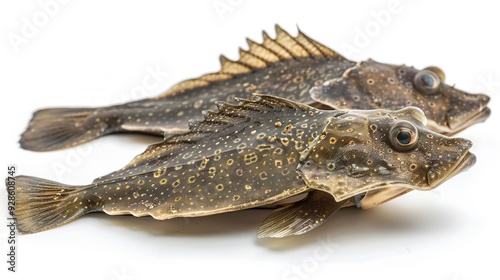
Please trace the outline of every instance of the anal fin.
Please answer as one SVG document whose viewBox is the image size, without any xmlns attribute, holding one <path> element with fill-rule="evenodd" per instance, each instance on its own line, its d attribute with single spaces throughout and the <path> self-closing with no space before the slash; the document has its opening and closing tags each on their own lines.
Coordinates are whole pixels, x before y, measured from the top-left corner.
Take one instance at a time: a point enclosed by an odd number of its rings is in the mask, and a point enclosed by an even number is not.
<svg viewBox="0 0 500 280">
<path fill-rule="evenodd" d="M 258 230 L 257 237 L 262 238 L 268 237 L 279 238 L 294 235 L 298 235 L 303 234 L 317 227 L 327 220 L 330 216 L 343 206 L 347 201 L 336 202 L 331 194 L 321 191 L 311 191 L 306 198 L 292 205 L 274 210 L 264 221 Z"/>
</svg>

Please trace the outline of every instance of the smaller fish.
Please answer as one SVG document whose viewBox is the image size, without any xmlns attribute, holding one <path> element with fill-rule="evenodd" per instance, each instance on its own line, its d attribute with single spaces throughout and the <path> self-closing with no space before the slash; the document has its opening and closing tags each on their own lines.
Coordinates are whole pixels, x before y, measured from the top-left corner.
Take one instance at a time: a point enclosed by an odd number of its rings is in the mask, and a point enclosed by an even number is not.
<svg viewBox="0 0 500 280">
<path fill-rule="evenodd" d="M 443 72 L 434 66 L 421 71 L 408 67 L 378 63 L 372 60 L 357 63 L 349 60 L 299 31 L 297 36 L 292 36 L 276 25 L 276 38 L 272 38 L 264 31 L 262 44 L 248 39 L 248 50 L 239 49 L 240 57 L 238 61 L 232 61 L 222 56 L 220 71 L 180 82 L 159 96 L 118 105 L 98 108 L 57 108 L 45 109 L 35 112 L 27 128 L 20 138 L 21 148 L 36 151 L 47 151 L 75 146 L 112 133 L 126 132 L 151 134 L 161 136 L 187 132 L 189 120 L 201 120 L 201 111 L 215 109 L 215 101 L 233 101 L 234 97 L 251 98 L 253 93 L 271 95 L 318 107 L 346 110 L 357 109 L 400 109 L 407 106 L 416 106 L 423 110 L 429 120 L 429 127 L 445 134 L 451 135 L 487 118 L 490 111 L 487 107 L 489 97 L 482 94 L 470 94 L 445 85 Z"/>
<path fill-rule="evenodd" d="M 445 137 L 426 128 L 426 117 L 419 108 L 409 107 L 399 110 L 364 110 L 344 111 L 320 110 L 303 104 L 272 96 L 258 96 L 257 100 L 240 100 L 237 105 L 218 101 L 218 112 L 204 112 L 204 121 L 192 122 L 188 133 L 172 136 L 159 143 L 150 146 L 122 169 L 97 179 L 87 186 L 71 186 L 48 180 L 26 176 L 16 177 L 16 208 L 14 213 L 20 233 L 34 233 L 62 225 L 90 212 L 104 212 L 111 215 L 151 216 L 159 220 L 181 217 L 197 217 L 265 206 L 299 195 L 307 194 L 305 199 L 277 209 L 268 216 L 258 230 L 258 237 L 282 237 L 306 233 L 320 225 L 340 208 L 354 206 L 370 208 L 385 202 L 411 190 L 429 190 L 435 188 L 450 178 L 474 165 L 475 157 L 469 150 L 472 144 L 469 140 Z"/>
</svg>

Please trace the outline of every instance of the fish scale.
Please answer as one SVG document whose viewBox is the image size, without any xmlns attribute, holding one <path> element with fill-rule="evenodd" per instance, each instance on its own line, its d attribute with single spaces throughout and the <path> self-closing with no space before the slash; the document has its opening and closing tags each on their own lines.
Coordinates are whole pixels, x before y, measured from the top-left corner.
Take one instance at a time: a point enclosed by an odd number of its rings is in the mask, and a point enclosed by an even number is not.
<svg viewBox="0 0 500 280">
<path fill-rule="evenodd" d="M 273 96 L 258 95 L 254 100 L 239 100 L 238 104 L 217 102 L 217 111 L 204 112 L 204 120 L 191 123 L 189 132 L 168 137 L 161 142 L 150 146 L 122 169 L 96 179 L 88 186 L 72 186 L 29 176 L 16 176 L 16 207 L 14 215 L 17 219 L 19 233 L 32 233 L 49 229 L 69 222 L 89 212 L 104 212 L 111 215 L 151 216 L 160 220 L 181 217 L 198 217 L 269 205 L 299 194 L 308 194 L 304 199 L 284 208 L 279 208 L 268 216 L 258 231 L 258 237 L 281 237 L 306 233 L 320 225 L 341 208 L 356 205 L 362 208 L 369 208 L 383 203 L 411 190 L 428 190 L 436 187 L 448 179 L 475 164 L 475 156 L 469 152 L 472 143 L 465 139 L 445 137 L 425 128 L 426 118 L 420 109 L 413 107 L 396 110 L 361 110 L 345 111 L 321 110 L 303 104 Z"/>
</svg>

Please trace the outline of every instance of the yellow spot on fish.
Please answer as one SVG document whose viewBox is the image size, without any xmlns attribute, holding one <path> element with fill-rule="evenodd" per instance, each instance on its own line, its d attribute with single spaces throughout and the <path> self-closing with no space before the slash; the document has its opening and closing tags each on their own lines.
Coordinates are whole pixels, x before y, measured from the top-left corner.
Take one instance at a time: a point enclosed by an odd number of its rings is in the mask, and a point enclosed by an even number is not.
<svg viewBox="0 0 500 280">
<path fill-rule="evenodd" d="M 178 179 L 172 183 L 172 187 L 174 187 L 174 188 L 179 186 L 180 182 L 180 179 Z"/>
<path fill-rule="evenodd" d="M 174 199 L 175 202 L 178 202 L 183 198 L 179 196 Z"/>
<path fill-rule="evenodd" d="M 216 168 L 214 167 L 210 167 L 209 170 L 209 177 L 212 178 L 215 176 L 216 172 Z"/>
<path fill-rule="evenodd" d="M 161 168 L 155 171 L 154 174 L 154 178 L 158 178 L 164 174 L 166 170 L 166 168 L 162 167 L 164 168 Z"/>
<path fill-rule="evenodd" d="M 209 160 L 208 158 L 204 158 L 200 163 L 200 168 L 198 169 L 202 169 L 206 168 L 206 166 L 209 161 Z"/>
<path fill-rule="evenodd" d="M 260 179 L 263 180 L 267 180 L 268 176 L 267 172 L 261 172 L 259 175 Z"/>
<path fill-rule="evenodd" d="M 166 178 L 162 178 L 160 181 L 161 186 L 162 185 L 166 184 L 168 180 Z"/>
<path fill-rule="evenodd" d="M 337 141 L 338 140 L 334 137 L 332 137 L 329 139 L 329 143 L 332 145 L 336 143 Z"/>
<path fill-rule="evenodd" d="M 258 156 L 254 153 L 248 153 L 250 154 L 245 154 L 244 157 L 244 161 L 246 165 L 249 165 L 258 161 Z"/>
<path fill-rule="evenodd" d="M 232 159 L 228 159 L 226 163 L 227 165 L 231 166 L 234 162 L 234 160 Z"/>
<path fill-rule="evenodd" d="M 243 150 L 247 147 L 246 143 L 242 143 L 238 145 L 237 148 L 239 153 L 243 152 Z"/>
<path fill-rule="evenodd" d="M 279 122 L 275 122 L 275 126 L 277 127 L 281 127 L 282 125 L 282 123 L 278 121 Z"/>
<path fill-rule="evenodd" d="M 281 148 L 276 148 L 273 152 L 273 154 L 277 154 L 278 155 L 283 153 L 283 149 Z"/>
<path fill-rule="evenodd" d="M 224 188 L 223 184 L 220 184 L 216 185 L 215 189 L 218 191 L 220 191 L 224 190 Z"/>
<path fill-rule="evenodd" d="M 285 137 L 280 139 L 281 142 L 284 146 L 288 146 L 289 143 L 289 139 Z"/>
<path fill-rule="evenodd" d="M 188 178 L 188 182 L 190 183 L 194 183 L 196 180 L 196 176 L 191 176 Z"/>
<path fill-rule="evenodd" d="M 251 190 L 252 188 L 252 186 L 250 185 L 245 185 L 245 189 L 247 190 Z"/>
<path fill-rule="evenodd" d="M 335 169 L 335 164 L 333 163 L 328 163 L 327 166 L 328 170 L 332 171 L 333 170 Z"/>
<path fill-rule="evenodd" d="M 283 134 L 287 134 L 291 133 L 291 132 L 294 127 L 292 124 L 287 124 L 289 125 L 286 125 L 283 131 Z"/>
</svg>

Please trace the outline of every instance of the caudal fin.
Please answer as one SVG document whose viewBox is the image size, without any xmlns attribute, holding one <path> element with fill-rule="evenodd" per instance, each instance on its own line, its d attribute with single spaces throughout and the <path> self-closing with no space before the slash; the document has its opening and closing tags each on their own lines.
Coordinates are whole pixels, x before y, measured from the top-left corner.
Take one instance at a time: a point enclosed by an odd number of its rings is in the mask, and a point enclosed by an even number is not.
<svg viewBox="0 0 500 280">
<path fill-rule="evenodd" d="M 17 228 L 20 234 L 25 234 L 34 233 L 50 229 L 67 223 L 86 213 L 100 210 L 101 206 L 99 198 L 87 192 L 93 186 L 71 186 L 65 185 L 52 181 L 34 177 L 26 176 L 19 176 L 15 178 L 15 209 L 13 213 L 17 221 Z"/>
<path fill-rule="evenodd" d="M 109 125 L 102 121 L 96 115 L 96 109 L 88 108 L 63 108 L 59 109 L 46 109 L 35 112 L 26 131 L 21 135 L 20 144 L 23 149 L 35 151 L 47 151 L 60 149 L 78 145 L 100 137 L 105 134 Z"/>
</svg>

